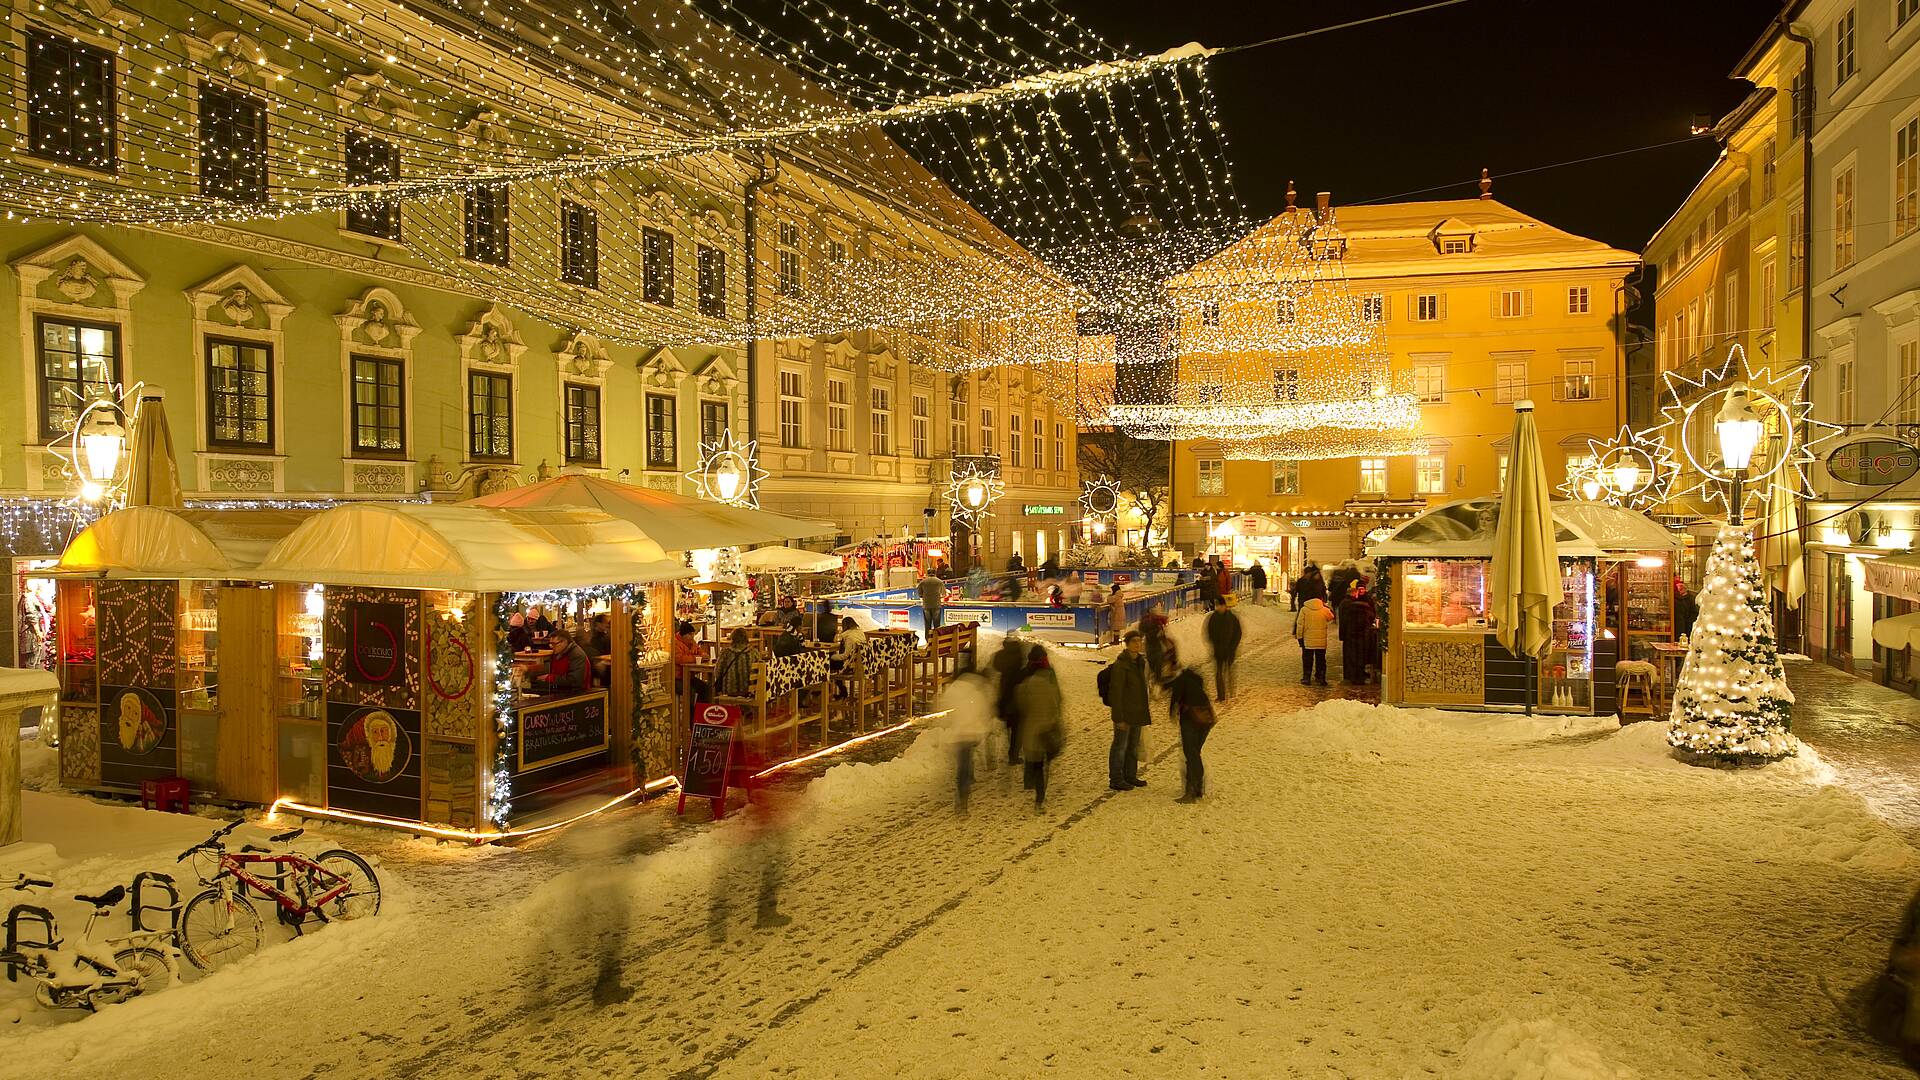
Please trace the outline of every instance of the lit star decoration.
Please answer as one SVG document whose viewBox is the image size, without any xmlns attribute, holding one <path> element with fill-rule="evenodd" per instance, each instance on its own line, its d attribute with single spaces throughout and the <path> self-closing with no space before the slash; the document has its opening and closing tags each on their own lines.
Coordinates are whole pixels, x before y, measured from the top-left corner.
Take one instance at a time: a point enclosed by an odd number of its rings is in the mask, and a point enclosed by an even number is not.
<svg viewBox="0 0 1920 1080">
<path fill-rule="evenodd" d="M 1097 518 L 1109 518 L 1116 514 L 1119 507 L 1120 493 L 1120 483 L 1112 478 L 1103 476 L 1083 483 L 1079 501 L 1088 515 Z"/>
<path fill-rule="evenodd" d="M 739 441 L 731 430 L 724 430 L 717 441 L 700 443 L 700 461 L 696 469 L 685 474 L 703 498 L 729 505 L 757 509 L 760 486 L 768 474 L 757 462 L 757 443 L 753 440 Z"/>
<path fill-rule="evenodd" d="M 952 519 L 971 528 L 978 528 L 990 515 L 992 508 L 1004 492 L 1004 485 L 998 470 L 975 462 L 957 463 L 950 477 L 947 495 Z"/>
<path fill-rule="evenodd" d="M 1787 685 L 1769 610 L 1769 600 L 1747 529 L 1726 525 L 1717 535 L 1698 600 L 1699 608 L 1683 673 L 1676 684 L 1667 737 L 1680 756 L 1700 764 L 1740 765 L 1761 764 L 1794 754 L 1798 743 L 1789 732 L 1793 694 Z"/>
<path fill-rule="evenodd" d="M 1661 407 L 1666 421 L 1646 434 L 1678 448 L 1692 471 L 1671 495 L 1676 498 L 1698 493 L 1706 503 L 1727 510 L 1734 478 L 1720 463 L 1715 422 L 1728 396 L 1744 389 L 1749 404 L 1764 424 L 1764 432 L 1743 483 L 1744 500 L 1769 504 L 1775 497 L 1792 499 L 1808 489 L 1808 468 L 1817 459 L 1813 449 L 1844 429 L 1812 418 L 1812 405 L 1805 392 L 1811 367 L 1799 365 L 1779 370 L 1754 366 L 1737 343 L 1719 369 L 1705 371 L 1698 382 L 1674 371 L 1662 373 L 1669 401 Z"/>
<path fill-rule="evenodd" d="M 72 493 L 67 502 L 78 513 L 108 512 L 124 507 L 130 468 L 129 452 L 132 444 L 132 433 L 137 423 L 142 382 L 126 386 L 114 382 L 98 386 L 96 396 L 79 404 L 72 429 L 48 446 L 48 451 L 63 463 L 63 473 Z M 100 449 L 89 449 L 90 432 L 101 422 L 118 428 L 119 444 L 105 446 L 113 458 L 110 476 L 98 479 L 93 459 Z"/>
<path fill-rule="evenodd" d="M 1570 466 L 1561 490 L 1568 498 L 1595 501 L 1637 510 L 1664 504 L 1679 470 L 1676 458 L 1659 428 L 1637 433 L 1625 425 L 1610 439 L 1588 439 L 1589 459 L 1584 465 Z"/>
</svg>

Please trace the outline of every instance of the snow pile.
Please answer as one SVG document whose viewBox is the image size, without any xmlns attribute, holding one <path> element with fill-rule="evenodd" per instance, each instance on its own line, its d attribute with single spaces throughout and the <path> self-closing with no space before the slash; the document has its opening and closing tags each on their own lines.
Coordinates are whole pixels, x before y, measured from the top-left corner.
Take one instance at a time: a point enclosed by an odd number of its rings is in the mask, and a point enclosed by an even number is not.
<svg viewBox="0 0 1920 1080">
<path fill-rule="evenodd" d="M 1636 1073 L 1609 1065 L 1602 1051 L 1588 1040 L 1548 1019 L 1524 1020 L 1509 1018 L 1489 1023 L 1466 1044 L 1447 1075 L 1455 1080 L 1632 1080 Z"/>
<path fill-rule="evenodd" d="M 1868 809 L 1864 801 L 1856 794 L 1839 787 L 1829 786 L 1816 788 L 1810 795 L 1783 800 L 1775 827 L 1756 829 L 1753 842 L 1754 857 L 1771 861 L 1828 863 L 1854 870 L 1893 873 L 1909 870 L 1916 862 L 1914 850 Z"/>
<path fill-rule="evenodd" d="M 60 790 L 58 750 L 35 738 L 21 738 L 20 743 L 20 754 L 23 789 L 27 791 L 50 792 Z"/>
<path fill-rule="evenodd" d="M 1339 755 L 1355 761 L 1414 761 L 1439 756 L 1478 755 L 1486 752 L 1489 744 L 1516 744 L 1617 731 L 1620 726 L 1617 717 L 1572 716 L 1458 712 L 1378 706 L 1355 700 L 1325 700 L 1309 709 L 1274 720 L 1261 719 L 1281 726 L 1289 751 L 1321 755 Z"/>
</svg>

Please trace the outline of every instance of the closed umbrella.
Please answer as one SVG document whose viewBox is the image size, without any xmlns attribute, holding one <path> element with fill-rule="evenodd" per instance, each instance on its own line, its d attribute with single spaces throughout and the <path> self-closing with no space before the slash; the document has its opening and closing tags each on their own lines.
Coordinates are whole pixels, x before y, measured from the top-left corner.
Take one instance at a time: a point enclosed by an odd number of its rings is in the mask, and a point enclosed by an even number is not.
<svg viewBox="0 0 1920 1080">
<path fill-rule="evenodd" d="M 1771 587 L 1785 594 L 1788 607 L 1797 609 L 1806 589 L 1802 553 L 1797 495 L 1784 487 L 1776 487 L 1769 502 L 1759 554 L 1764 577 Z"/>
<path fill-rule="evenodd" d="M 1533 710 L 1535 667 L 1552 645 L 1552 612 L 1564 599 L 1559 569 L 1555 522 L 1551 507 L 1552 488 L 1548 481 L 1530 399 L 1516 402 L 1510 462 L 1495 533 L 1489 585 L 1498 641 L 1513 655 L 1527 659 L 1527 713 Z"/>
<path fill-rule="evenodd" d="M 183 499 L 169 426 L 165 414 L 163 392 L 158 388 L 143 388 L 135 419 L 127 496 L 128 506 L 183 507 Z"/>
</svg>

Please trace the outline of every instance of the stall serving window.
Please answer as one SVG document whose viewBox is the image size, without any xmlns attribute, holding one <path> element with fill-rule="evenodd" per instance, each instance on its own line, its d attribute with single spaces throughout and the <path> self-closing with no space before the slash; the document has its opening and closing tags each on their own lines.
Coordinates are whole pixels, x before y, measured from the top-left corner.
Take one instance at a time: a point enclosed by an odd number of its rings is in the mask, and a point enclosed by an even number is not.
<svg viewBox="0 0 1920 1080">
<path fill-rule="evenodd" d="M 1476 559 L 1416 561 L 1408 563 L 1404 578 L 1405 593 L 1403 615 L 1407 628 L 1483 628 L 1487 625 L 1486 561 Z"/>
</svg>

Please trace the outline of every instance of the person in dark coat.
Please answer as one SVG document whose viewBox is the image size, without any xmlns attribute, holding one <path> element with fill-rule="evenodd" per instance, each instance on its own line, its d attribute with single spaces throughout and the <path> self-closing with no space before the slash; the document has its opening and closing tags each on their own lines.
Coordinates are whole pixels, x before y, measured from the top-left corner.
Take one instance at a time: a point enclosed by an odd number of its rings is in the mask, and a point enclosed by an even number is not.
<svg viewBox="0 0 1920 1080">
<path fill-rule="evenodd" d="M 1216 701 L 1225 702 L 1231 696 L 1234 684 L 1234 665 L 1242 638 L 1242 626 L 1239 617 L 1233 612 L 1234 598 L 1230 595 L 1223 598 L 1206 619 L 1205 632 L 1213 653 Z"/>
<path fill-rule="evenodd" d="M 1320 568 L 1315 564 L 1309 563 L 1303 570 L 1300 576 L 1289 585 L 1290 609 L 1297 610 L 1305 601 L 1306 597 L 1303 595 L 1309 584 L 1319 585 L 1324 595 L 1324 582 L 1322 582 Z"/>
<path fill-rule="evenodd" d="M 821 643 L 830 644 L 835 642 L 839 625 L 833 614 L 830 605 L 823 603 L 816 613 L 815 618 L 815 640 Z"/>
<path fill-rule="evenodd" d="M 1256 559 L 1250 566 L 1247 572 L 1248 584 L 1252 594 L 1252 603 L 1257 606 L 1263 602 L 1263 595 L 1268 583 L 1268 577 L 1267 572 L 1263 565 Z"/>
<path fill-rule="evenodd" d="M 1047 651 L 1042 647 L 1034 647 L 1030 653 L 1027 668 L 1015 691 L 1015 706 L 1020 718 L 1019 753 L 1023 763 L 1026 787 L 1034 791 L 1036 810 L 1044 807 L 1051 761 L 1061 752 L 1065 739 L 1063 699 L 1057 676 L 1051 667 Z"/>
<path fill-rule="evenodd" d="M 1674 603 L 1674 628 L 1677 636 L 1689 636 L 1698 616 L 1698 604 L 1695 595 L 1684 583 L 1680 587 Z"/>
<path fill-rule="evenodd" d="M 771 654 L 777 658 L 797 655 L 805 651 L 805 644 L 798 632 L 798 620 L 793 620 L 784 624 L 779 634 L 773 638 L 770 647 Z"/>
<path fill-rule="evenodd" d="M 1143 615 L 1139 627 L 1143 635 L 1149 670 L 1157 673 L 1160 669 L 1167 647 L 1166 628 L 1169 623 L 1162 603 L 1154 602 Z"/>
<path fill-rule="evenodd" d="M 1202 564 L 1197 571 L 1198 598 L 1201 605 L 1209 609 L 1216 605 L 1220 597 L 1219 576 L 1210 564 Z"/>
<path fill-rule="evenodd" d="M 1326 601 L 1336 613 L 1345 599 L 1347 591 L 1361 576 L 1350 560 L 1335 570 L 1326 580 Z"/>
<path fill-rule="evenodd" d="M 1347 597 L 1338 610 L 1339 633 L 1342 644 L 1343 681 L 1351 686 L 1370 682 L 1370 671 L 1377 653 L 1377 608 L 1363 582 L 1356 582 L 1350 589 Z"/>
<path fill-rule="evenodd" d="M 995 699 L 997 716 L 1008 727 L 1008 763 L 1013 764 L 1019 763 L 1019 727 L 1015 693 L 1027 670 L 1029 643 L 1008 635 L 992 658 L 991 666 L 998 680 Z"/>
<path fill-rule="evenodd" d="M 1109 763 L 1110 789 L 1127 790 L 1146 785 L 1139 777 L 1139 757 L 1142 729 L 1150 723 L 1150 709 L 1147 666 L 1144 635 L 1139 630 L 1130 630 L 1125 635 L 1123 650 L 1110 667 L 1106 698 L 1113 727 L 1113 740 L 1110 748 Z"/>
<path fill-rule="evenodd" d="M 1204 790 L 1204 767 L 1201 756 L 1201 750 L 1215 720 L 1215 715 L 1207 696 L 1204 681 L 1196 670 L 1181 665 L 1178 655 L 1171 650 L 1167 653 L 1162 671 L 1163 685 L 1168 689 L 1171 714 L 1179 728 L 1185 765 L 1184 790 L 1177 802 L 1190 803 L 1202 798 Z"/>
<path fill-rule="evenodd" d="M 1027 571 L 1022 556 L 1017 552 L 1010 556 L 1006 566 L 1007 573 L 1024 575 Z"/>
</svg>

